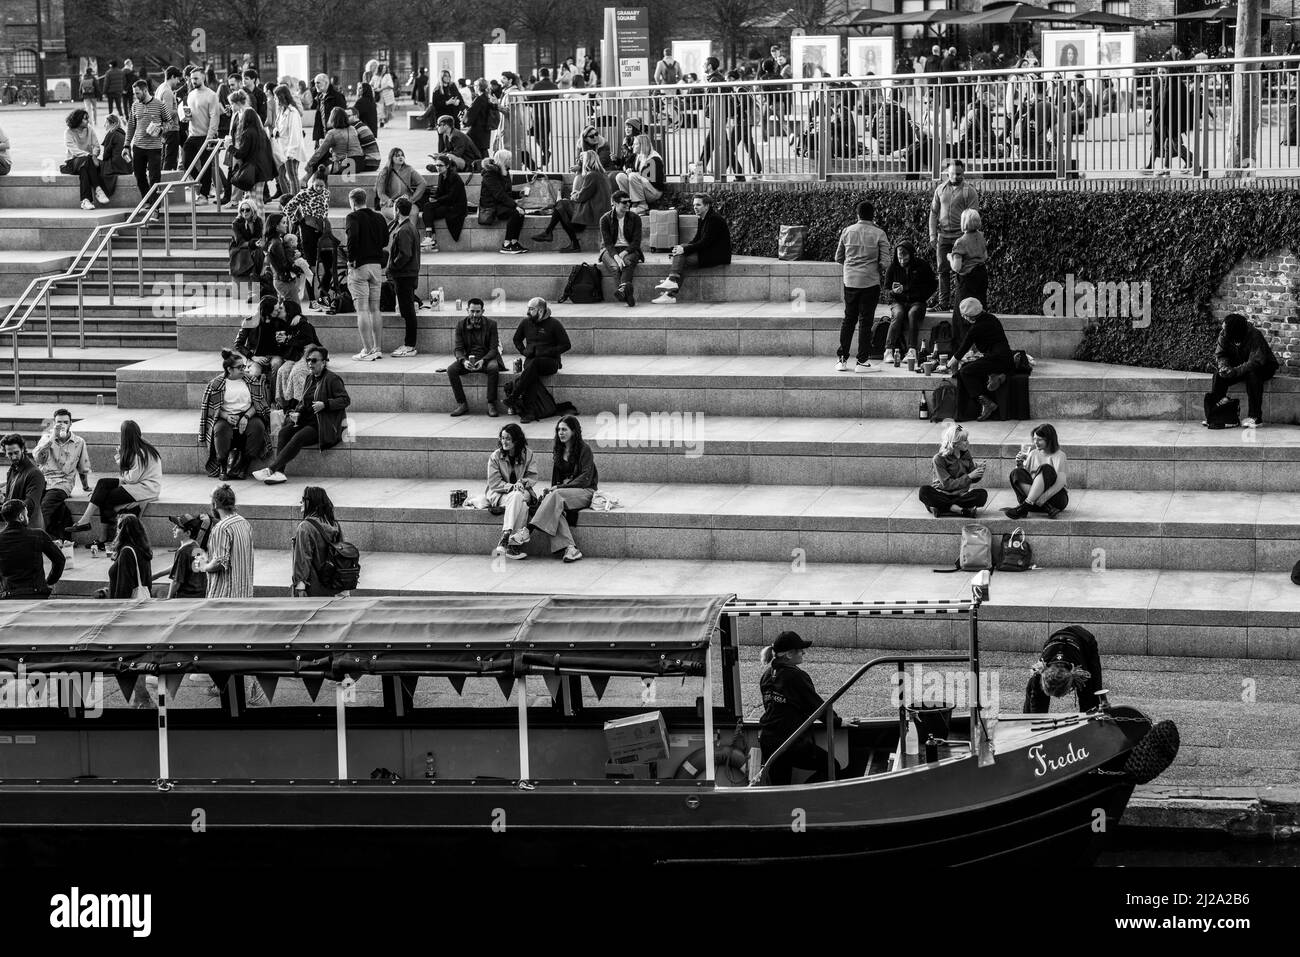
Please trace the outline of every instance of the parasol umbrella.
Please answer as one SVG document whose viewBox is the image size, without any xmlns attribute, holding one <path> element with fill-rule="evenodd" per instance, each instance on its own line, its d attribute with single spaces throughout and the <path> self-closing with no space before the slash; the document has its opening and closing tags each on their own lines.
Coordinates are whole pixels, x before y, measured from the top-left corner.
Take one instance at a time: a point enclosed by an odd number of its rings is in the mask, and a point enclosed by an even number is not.
<svg viewBox="0 0 1300 957">
<path fill-rule="evenodd" d="M 1080 23 L 1102 26 L 1123 27 L 1136 27 L 1149 25 L 1152 21 L 1103 11 L 1084 11 L 1059 17 L 1059 22 Z"/>
<path fill-rule="evenodd" d="M 1185 21 L 1224 22 L 1236 23 L 1238 16 L 1237 6 L 1225 4 L 1218 7 L 1199 10 L 1158 18 L 1164 21 Z M 1265 11 L 1261 11 L 1262 22 L 1270 22 L 1283 21 L 1289 18 Z"/>
<path fill-rule="evenodd" d="M 1050 20 L 1061 21 L 1066 18 L 1062 13 L 1025 3 L 1014 2 L 997 6 L 978 13 L 962 13 L 959 20 L 953 21 L 958 25 L 989 25 L 1019 23 Z"/>
<path fill-rule="evenodd" d="M 920 10 L 916 11 L 899 13 L 873 18 L 871 26 L 902 25 L 919 25 L 938 26 L 959 20 L 967 15 L 964 11 L 944 10 Z"/>
</svg>

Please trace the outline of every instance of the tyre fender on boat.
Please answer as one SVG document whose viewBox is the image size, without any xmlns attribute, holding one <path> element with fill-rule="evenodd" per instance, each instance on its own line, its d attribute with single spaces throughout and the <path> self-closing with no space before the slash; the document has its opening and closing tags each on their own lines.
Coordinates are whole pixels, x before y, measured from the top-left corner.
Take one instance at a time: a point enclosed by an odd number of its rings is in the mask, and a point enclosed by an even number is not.
<svg viewBox="0 0 1300 957">
<path fill-rule="evenodd" d="M 1179 751 L 1180 739 L 1176 725 L 1171 721 L 1165 720 L 1154 725 L 1129 753 L 1122 772 L 1138 784 L 1147 784 L 1165 771 L 1174 761 Z"/>
<path fill-rule="evenodd" d="M 747 773 L 748 755 L 740 749 L 734 746 L 716 748 L 714 759 L 715 769 L 721 769 L 726 778 L 734 783 L 739 782 L 744 783 L 748 781 Z M 688 755 L 681 763 L 674 774 L 674 779 L 701 779 L 704 775 L 707 757 L 705 748 L 700 748 Z"/>
</svg>

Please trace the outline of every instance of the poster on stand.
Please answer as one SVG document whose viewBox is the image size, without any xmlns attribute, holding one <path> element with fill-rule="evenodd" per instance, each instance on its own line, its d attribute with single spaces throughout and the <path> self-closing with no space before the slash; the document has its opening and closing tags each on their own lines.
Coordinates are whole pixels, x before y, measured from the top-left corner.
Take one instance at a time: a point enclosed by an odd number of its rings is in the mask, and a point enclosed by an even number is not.
<svg viewBox="0 0 1300 957">
<path fill-rule="evenodd" d="M 711 54 L 711 40 L 672 41 L 671 46 L 674 58 L 679 64 L 682 77 L 693 74 L 700 80 L 706 75 L 705 62 Z"/>
<path fill-rule="evenodd" d="M 620 86 L 648 85 L 651 81 L 649 38 L 649 10 L 644 7 L 629 8 L 614 8 L 615 28 L 617 43 L 618 72 L 617 79 Z"/>
<path fill-rule="evenodd" d="M 892 74 L 895 68 L 894 51 L 894 38 L 890 35 L 876 37 L 852 37 L 848 39 L 848 75 L 857 78 Z M 884 81 L 886 86 L 892 85 L 892 81 Z"/>
<path fill-rule="evenodd" d="M 432 43 L 428 43 L 430 88 L 437 87 L 443 70 L 449 72 L 453 81 L 465 76 L 465 46 L 463 42 Z"/>
<path fill-rule="evenodd" d="M 815 79 L 821 77 L 839 76 L 840 52 L 840 36 L 806 36 L 795 34 L 790 38 L 791 62 L 796 79 Z"/>
<path fill-rule="evenodd" d="M 1042 57 L 1042 66 L 1046 69 L 1069 70 L 1075 67 L 1098 65 L 1099 30 L 1044 30 L 1041 35 Z"/>
<path fill-rule="evenodd" d="M 504 72 L 512 72 L 518 75 L 518 43 L 494 43 L 483 45 L 484 64 L 483 71 L 483 76 L 488 79 L 499 79 Z"/>
<path fill-rule="evenodd" d="M 291 90 L 297 90 L 297 80 L 305 81 L 310 85 L 312 77 L 310 68 L 309 47 L 305 45 L 294 45 L 290 46 L 277 46 L 277 80 L 283 82 L 287 78 L 293 80 L 289 85 Z"/>
<path fill-rule="evenodd" d="M 1099 39 L 1099 65 L 1105 67 L 1132 64 L 1136 61 L 1136 32 L 1102 32 Z M 1133 77 L 1135 70 L 1130 69 L 1106 69 L 1100 74 L 1105 77 Z"/>
</svg>

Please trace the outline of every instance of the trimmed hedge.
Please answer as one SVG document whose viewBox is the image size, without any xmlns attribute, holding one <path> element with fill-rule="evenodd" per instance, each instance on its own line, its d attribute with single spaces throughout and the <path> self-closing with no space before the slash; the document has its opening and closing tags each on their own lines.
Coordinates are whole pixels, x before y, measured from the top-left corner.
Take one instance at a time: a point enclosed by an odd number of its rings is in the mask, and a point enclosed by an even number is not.
<svg viewBox="0 0 1300 957">
<path fill-rule="evenodd" d="M 1045 286 L 1073 274 L 1078 282 L 1151 282 L 1151 326 L 1137 329 L 1125 318 L 1093 319 L 1077 354 L 1078 359 L 1194 372 L 1210 372 L 1217 329 L 1209 304 L 1222 280 L 1244 258 L 1300 247 L 1300 189 L 1169 189 L 1052 190 L 996 188 L 981 191 L 980 209 L 989 250 L 990 309 L 1005 314 L 1044 314 Z M 874 202 L 877 222 L 894 242 L 909 236 L 933 263 L 935 254 L 928 237 L 928 214 L 934 184 L 865 188 L 799 184 L 787 189 L 710 187 L 710 193 L 730 225 L 734 253 L 775 257 L 780 224 L 809 226 L 804 258 L 831 261 L 840 230 L 856 219 L 855 205 L 864 199 Z M 689 194 L 681 190 L 673 198 L 689 212 Z"/>
</svg>

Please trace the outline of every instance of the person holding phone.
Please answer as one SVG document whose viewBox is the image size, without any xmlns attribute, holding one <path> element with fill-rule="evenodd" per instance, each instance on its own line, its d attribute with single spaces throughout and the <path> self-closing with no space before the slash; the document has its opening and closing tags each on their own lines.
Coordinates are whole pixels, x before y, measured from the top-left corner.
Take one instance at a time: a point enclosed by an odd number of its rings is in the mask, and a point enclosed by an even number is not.
<svg viewBox="0 0 1300 957">
<path fill-rule="evenodd" d="M 142 197 L 160 180 L 164 145 L 163 131 L 166 124 L 175 120 L 175 111 L 160 99 L 153 96 L 146 81 L 138 79 L 132 87 L 135 100 L 131 107 L 126 134 L 127 145 L 122 152 L 122 158 L 131 162 L 139 191 Z"/>
<path fill-rule="evenodd" d="M 33 454 L 34 461 L 45 477 L 45 491 L 41 501 L 44 528 L 57 539 L 67 539 L 66 531 L 74 522 L 66 502 L 74 493 L 74 479 L 79 477 L 82 490 L 88 494 L 91 490 L 91 464 L 85 440 L 71 431 L 72 418 L 69 409 L 61 408 L 55 411 L 51 426 L 38 442 Z"/>
</svg>

